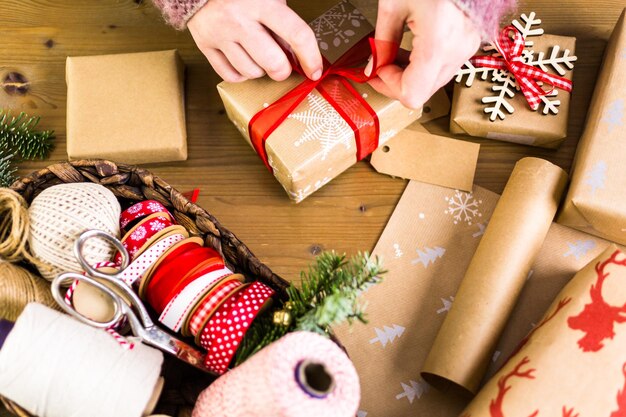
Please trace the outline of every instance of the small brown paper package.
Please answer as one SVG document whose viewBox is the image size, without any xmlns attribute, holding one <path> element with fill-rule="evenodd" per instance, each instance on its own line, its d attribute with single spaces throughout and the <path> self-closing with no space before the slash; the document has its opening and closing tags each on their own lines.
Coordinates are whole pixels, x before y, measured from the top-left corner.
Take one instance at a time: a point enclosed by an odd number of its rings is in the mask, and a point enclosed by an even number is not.
<svg viewBox="0 0 626 417">
<path fill-rule="evenodd" d="M 343 118 L 317 90 L 313 90 L 270 135 L 265 144 L 269 164 L 275 177 L 282 185 L 292 200 L 299 202 L 340 174 L 356 162 L 356 144 L 354 132 Z M 303 81 L 303 76 L 294 74 L 284 81 L 276 83 L 267 77 L 238 83 L 221 82 L 217 87 L 228 116 L 247 141 L 251 143 L 248 127 L 250 121 L 260 110 L 279 99 Z M 331 64 L 359 41 L 371 34 L 373 27 L 358 10 L 344 0 L 310 23 L 317 37 L 321 52 Z M 378 117 L 380 129 L 379 146 L 420 117 L 421 111 L 407 109 L 397 101 L 380 95 L 367 84 L 352 84 L 359 94 L 367 101 Z"/>
<path fill-rule="evenodd" d="M 67 151 L 69 159 L 102 158 L 134 164 L 187 160 L 187 152 L 183 78 L 184 66 L 176 50 L 165 51 L 82 57 L 68 57 L 66 65 L 67 99 Z"/>
<path fill-rule="evenodd" d="M 571 93 L 555 88 L 552 93 L 541 97 L 541 101 L 537 112 L 532 110 L 521 91 L 516 89 L 517 82 L 508 71 L 473 67 L 469 62 L 457 73 L 452 102 L 450 125 L 450 131 L 455 134 L 464 134 L 546 148 L 556 149 L 566 137 Z M 537 27 L 540 20 L 536 19 L 534 13 L 521 16 L 522 24 L 516 20 L 512 23 L 522 29 L 522 34 L 529 33 L 526 37 L 527 45 L 522 56 L 529 56 L 526 60 L 532 66 L 550 73 L 572 79 L 576 38 L 543 34 L 543 30 Z M 496 114 L 485 112 L 492 107 Z M 482 99 L 491 100 L 488 104 Z M 488 53 L 494 53 L 492 48 Z"/>
<path fill-rule="evenodd" d="M 498 201 L 498 195 L 475 185 L 471 194 L 411 180 L 372 253 L 382 258 L 386 272 L 381 283 L 367 290 L 362 296 L 366 308 L 368 323 L 364 325 L 342 326 L 336 329 L 337 336 L 345 346 L 360 376 L 362 396 L 358 417 L 404 417 L 408 416 L 457 417 L 470 401 L 467 397 L 454 392 L 442 392 L 432 387 L 420 377 L 424 362 L 442 323 L 455 301 L 455 295 Z M 539 321 L 555 297 L 572 276 L 607 247 L 608 243 L 594 236 L 553 223 L 531 270 L 504 332 L 490 361 L 487 377 L 493 375 L 513 352 L 518 343 Z M 487 289 L 482 304 L 492 295 L 491 289 Z"/>
<path fill-rule="evenodd" d="M 485 386 L 461 415 L 468 417 L 483 417 L 505 416 L 509 417 L 546 416 L 574 417 L 579 416 L 597 416 L 616 417 L 626 415 L 626 308 L 626 255 L 612 245 L 608 249 L 577 273 L 557 297 L 533 330 L 521 342 L 517 351 Z"/>
<path fill-rule="evenodd" d="M 606 49 L 604 61 L 589 110 L 585 129 L 579 143 L 572 173 L 572 179 L 567 196 L 558 217 L 559 223 L 591 233 L 622 244 L 626 244 L 626 168 L 625 162 L 626 154 L 624 127 L 626 119 L 626 9 L 619 19 Z"/>
</svg>

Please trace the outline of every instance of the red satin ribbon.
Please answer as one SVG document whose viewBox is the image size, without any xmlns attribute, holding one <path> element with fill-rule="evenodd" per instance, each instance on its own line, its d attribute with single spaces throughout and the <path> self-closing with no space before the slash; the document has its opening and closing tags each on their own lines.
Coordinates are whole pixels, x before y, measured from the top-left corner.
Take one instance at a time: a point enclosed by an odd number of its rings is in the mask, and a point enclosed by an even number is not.
<svg viewBox="0 0 626 417">
<path fill-rule="evenodd" d="M 540 97 L 551 93 L 554 88 L 558 88 L 568 92 L 572 91 L 572 81 L 560 76 L 551 74 L 527 64 L 523 62 L 522 54 L 525 44 L 524 38 L 517 28 L 513 26 L 507 26 L 501 31 L 495 44 L 502 57 L 492 56 L 475 56 L 470 59 L 470 63 L 476 67 L 485 67 L 497 69 L 507 70 L 514 76 L 528 103 L 532 110 L 537 110 L 541 100 Z M 546 91 L 539 86 L 538 81 L 546 83 L 552 87 L 550 90 Z"/>
<path fill-rule="evenodd" d="M 265 144 L 269 137 L 309 94 L 315 89 L 326 99 L 348 124 L 354 132 L 357 150 L 357 160 L 361 160 L 377 148 L 379 136 L 379 122 L 376 113 L 354 88 L 348 80 L 358 83 L 363 83 L 376 77 L 378 68 L 392 63 L 395 59 L 399 45 L 393 42 L 375 40 L 366 36 L 345 53 L 332 65 L 325 61 L 325 68 L 320 79 L 316 81 L 307 78 L 282 97 L 253 116 L 248 127 L 252 145 L 267 167 L 271 171 Z M 302 68 L 292 53 L 287 51 L 293 70 L 306 77 Z M 357 66 L 366 62 L 371 53 L 373 61 L 372 71 L 369 77 L 364 74 L 364 66 Z"/>
</svg>

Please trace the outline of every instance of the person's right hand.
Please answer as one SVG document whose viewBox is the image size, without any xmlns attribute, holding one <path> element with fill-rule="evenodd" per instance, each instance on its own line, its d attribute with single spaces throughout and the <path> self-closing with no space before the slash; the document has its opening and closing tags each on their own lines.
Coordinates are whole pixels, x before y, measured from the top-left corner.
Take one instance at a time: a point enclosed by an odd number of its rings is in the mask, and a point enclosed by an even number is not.
<svg viewBox="0 0 626 417">
<path fill-rule="evenodd" d="M 209 0 L 189 21 L 187 25 L 196 43 L 217 73 L 226 81 L 237 82 L 260 77 L 267 75 L 277 81 L 285 80 L 290 74 L 292 69 L 286 55 L 272 35 L 280 37 L 294 52 L 308 77 L 315 80 L 321 76 L 323 64 L 314 33 L 310 27 L 292 10 L 286 4 L 286 0 Z"/>
</svg>

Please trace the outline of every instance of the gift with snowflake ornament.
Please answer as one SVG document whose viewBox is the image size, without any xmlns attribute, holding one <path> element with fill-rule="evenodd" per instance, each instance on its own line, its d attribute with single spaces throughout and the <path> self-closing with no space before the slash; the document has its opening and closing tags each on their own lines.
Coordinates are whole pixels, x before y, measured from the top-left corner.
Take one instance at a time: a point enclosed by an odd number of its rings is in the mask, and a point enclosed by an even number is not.
<svg viewBox="0 0 626 417">
<path fill-rule="evenodd" d="M 560 223 L 600 236 L 619 243 L 626 244 L 626 199 L 623 194 L 626 184 L 626 167 L 624 163 L 626 156 L 625 139 L 623 130 L 626 122 L 626 8 L 618 21 L 606 49 L 603 65 L 595 88 L 584 131 L 578 145 L 570 187 L 558 219 Z"/>
<path fill-rule="evenodd" d="M 494 40 L 482 48 L 480 53 L 465 63 L 456 75 L 452 105 L 450 127 L 452 133 L 470 135 L 546 148 L 556 148 L 562 143 L 566 136 L 574 63 L 578 58 L 574 55 L 576 38 L 545 34 L 539 18 L 532 12 L 514 20 L 511 25 L 504 27 Z"/>
<path fill-rule="evenodd" d="M 292 200 L 299 202 L 376 149 L 380 145 L 420 117 L 422 111 L 407 109 L 395 100 L 380 95 L 367 84 L 368 77 L 363 70 L 370 56 L 374 57 L 374 69 L 393 61 L 397 47 L 389 42 L 371 41 L 374 29 L 361 12 L 344 0 L 310 23 L 316 35 L 325 63 L 324 73 L 319 81 L 312 81 L 303 76 L 299 65 L 294 58 L 291 62 L 295 72 L 286 80 L 278 83 L 266 77 L 241 83 L 219 83 L 218 90 L 229 118 L 259 155 L 266 166 L 283 186 Z"/>
</svg>

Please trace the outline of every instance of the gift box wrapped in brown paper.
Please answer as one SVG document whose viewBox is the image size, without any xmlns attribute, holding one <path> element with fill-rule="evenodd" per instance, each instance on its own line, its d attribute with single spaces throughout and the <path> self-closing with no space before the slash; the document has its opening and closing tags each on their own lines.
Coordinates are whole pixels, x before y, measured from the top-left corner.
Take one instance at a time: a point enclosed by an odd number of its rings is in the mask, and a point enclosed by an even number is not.
<svg viewBox="0 0 626 417">
<path fill-rule="evenodd" d="M 67 98 L 67 151 L 69 159 L 104 158 L 135 164 L 187 160 L 187 149 L 183 79 L 183 64 L 176 50 L 82 57 L 68 57 L 66 64 Z"/>
<path fill-rule="evenodd" d="M 315 88 L 267 138 L 264 148 L 267 154 L 267 161 L 277 179 L 285 189 L 292 200 L 299 202 L 340 174 L 356 162 L 357 146 L 354 132 L 349 125 L 335 109 Z M 244 137 L 250 143 L 249 123 L 256 114 L 288 93 L 304 80 L 302 76 L 294 74 L 284 81 L 276 83 L 267 77 L 238 83 L 220 82 L 218 89 L 228 116 Z M 317 37 L 322 54 L 331 64 L 365 38 L 371 35 L 374 28 L 354 6 L 344 0 L 310 23 Z M 353 87 L 375 112 L 379 122 L 378 144 L 380 145 L 420 117 L 422 111 L 407 109 L 395 100 L 382 96 L 365 83 L 353 83 Z"/>
<path fill-rule="evenodd" d="M 510 417 L 549 416 L 573 417 L 578 416 L 608 416 L 616 417 L 626 415 L 626 328 L 624 324 L 626 309 L 626 255 L 612 245 L 579 272 L 575 276 L 559 294 L 532 331 L 522 340 L 515 353 L 483 388 L 462 414 L 467 417 L 483 417 L 506 416 Z"/>
<path fill-rule="evenodd" d="M 558 147 L 566 137 L 571 93 L 555 87 L 549 94 L 539 96 L 539 105 L 537 110 L 533 111 L 518 86 L 520 82 L 507 70 L 498 70 L 483 66 L 475 66 L 468 61 L 458 73 L 455 80 L 450 123 L 450 132 L 457 134 L 462 134 L 553 149 Z M 539 21 L 534 13 L 521 14 L 520 20 L 514 20 L 513 25 L 523 37 L 526 46 L 521 53 L 522 61 L 538 70 L 572 80 L 576 38 L 544 34 Z M 496 52 L 494 44 L 490 44 L 481 54 L 491 55 Z"/>
<path fill-rule="evenodd" d="M 607 46 L 604 60 L 588 113 L 585 129 L 579 143 L 574 163 L 570 187 L 558 218 L 558 222 L 608 239 L 626 245 L 626 163 L 626 152 L 624 127 L 626 122 L 626 10 L 623 10 Z"/>
<path fill-rule="evenodd" d="M 458 417 L 470 400 L 464 393 L 437 390 L 420 377 L 425 361 L 442 324 L 455 302 L 459 286 L 491 219 L 499 199 L 498 195 L 478 186 L 470 194 L 411 180 L 372 253 L 382 258 L 387 271 L 381 283 L 367 290 L 362 297 L 367 306 L 368 324 L 354 327 L 342 326 L 335 329 L 356 367 L 361 381 L 362 395 L 359 416 L 376 417 L 400 417 L 413 416 Z M 493 376 L 513 353 L 520 341 L 536 325 L 564 285 L 582 268 L 611 245 L 604 240 L 552 222 L 544 242 L 525 279 L 525 283 L 489 362 L 486 378 Z M 501 297 L 496 288 L 487 287 L 478 303 L 486 307 Z M 486 260 L 484 267 L 488 269 L 508 261 L 494 257 Z M 507 245 L 514 240 L 510 233 L 501 233 L 501 245 Z M 467 315 L 467 326 L 475 326 L 476 316 Z M 610 414 L 583 413 L 579 416 L 602 416 Z M 519 251 L 529 251 L 534 249 L 522 246 Z M 584 334 L 577 332 L 576 337 L 580 338 Z M 574 380 L 588 381 L 582 377 Z M 467 344 L 477 343 L 468 339 Z"/>
</svg>

